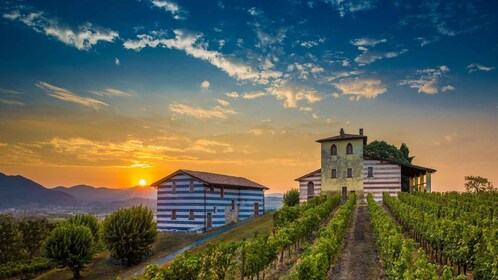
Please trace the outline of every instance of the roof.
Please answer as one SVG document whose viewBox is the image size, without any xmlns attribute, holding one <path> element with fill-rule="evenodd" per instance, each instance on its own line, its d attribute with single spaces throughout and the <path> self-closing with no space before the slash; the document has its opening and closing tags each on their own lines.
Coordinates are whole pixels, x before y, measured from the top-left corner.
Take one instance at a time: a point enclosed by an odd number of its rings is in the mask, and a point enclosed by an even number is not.
<svg viewBox="0 0 498 280">
<path fill-rule="evenodd" d="M 308 177 L 318 172 L 321 172 L 321 168 L 320 168 L 316 170 L 307 174 L 296 179 L 295 180 L 295 181 L 299 181 Z"/>
<path fill-rule="evenodd" d="M 401 170 L 402 174 L 408 176 L 412 176 L 419 175 L 426 172 L 433 173 L 437 172 L 437 170 L 431 168 L 410 164 L 408 164 L 400 161 L 388 159 L 373 157 L 365 156 L 366 159 L 371 159 L 383 161 L 388 162 L 390 162 L 401 166 Z"/>
<path fill-rule="evenodd" d="M 237 187 L 241 187 L 254 188 L 268 190 L 269 188 L 255 182 L 242 177 L 231 176 L 227 175 L 205 172 L 180 169 L 175 172 L 150 185 L 156 187 L 163 182 L 168 180 L 173 177 L 179 174 L 182 174 L 190 176 L 209 185 L 217 185 Z"/>
<path fill-rule="evenodd" d="M 339 134 L 339 135 L 322 139 L 320 139 L 315 141 L 320 143 L 330 141 L 344 140 L 359 139 L 363 139 L 364 144 L 368 143 L 367 142 L 367 136 L 363 135 L 363 129 L 360 129 L 360 134 L 349 134 L 345 133 L 343 128 L 341 128 Z"/>
</svg>

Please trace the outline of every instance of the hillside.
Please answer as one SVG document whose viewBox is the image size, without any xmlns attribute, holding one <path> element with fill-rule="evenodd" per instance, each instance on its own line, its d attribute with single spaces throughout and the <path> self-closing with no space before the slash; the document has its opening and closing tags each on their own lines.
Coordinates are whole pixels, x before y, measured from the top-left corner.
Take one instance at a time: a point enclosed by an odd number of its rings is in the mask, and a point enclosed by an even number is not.
<svg viewBox="0 0 498 280">
<path fill-rule="evenodd" d="M 19 175 L 11 176 L 1 173 L 0 174 L 0 208 L 9 208 L 13 207 L 22 208 L 33 208 L 51 205 L 68 206 L 73 205 L 78 202 L 76 198 L 69 194 L 55 190 L 47 189 L 41 185 L 29 179 Z"/>
<path fill-rule="evenodd" d="M 67 187 L 60 186 L 53 189 L 62 192 L 69 194 L 75 197 L 82 202 L 109 202 L 126 200 L 134 198 L 156 199 L 156 190 L 151 187 L 134 187 L 126 189 L 114 189 L 102 187 L 98 188 L 86 185 L 75 185 L 77 186 Z"/>
</svg>

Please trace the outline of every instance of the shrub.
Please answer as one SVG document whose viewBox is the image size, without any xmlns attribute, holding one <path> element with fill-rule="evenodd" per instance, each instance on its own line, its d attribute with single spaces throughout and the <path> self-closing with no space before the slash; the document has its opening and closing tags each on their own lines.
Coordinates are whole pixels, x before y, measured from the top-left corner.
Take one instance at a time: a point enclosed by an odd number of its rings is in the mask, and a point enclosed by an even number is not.
<svg viewBox="0 0 498 280">
<path fill-rule="evenodd" d="M 110 251 L 112 257 L 118 260 L 123 264 L 127 266 L 138 263 L 149 253 L 151 245 L 155 242 L 157 235 L 157 229 L 156 224 L 153 218 L 153 212 L 146 207 L 140 206 L 132 206 L 134 207 L 123 209 L 119 209 L 106 218 L 103 223 L 103 239 L 105 243 Z"/>
<path fill-rule="evenodd" d="M 47 219 L 41 218 L 27 218 L 19 221 L 18 226 L 21 235 L 21 246 L 24 251 L 28 257 L 30 259 L 39 254 L 45 240 L 48 236 L 50 232 L 50 226 Z"/>
<path fill-rule="evenodd" d="M 81 225 L 63 224 L 52 231 L 46 242 L 44 247 L 47 257 L 51 258 L 58 266 L 69 268 L 73 273 L 74 278 L 80 278 L 80 270 L 91 260 L 93 253 L 93 237 L 89 228 Z"/>
<path fill-rule="evenodd" d="M 99 252 L 104 250 L 104 245 L 101 239 L 101 232 L 102 232 L 100 224 L 97 218 L 94 216 L 90 214 L 78 214 L 71 217 L 67 220 L 67 223 L 85 226 L 89 228 L 92 234 L 94 242 L 94 249 L 95 253 Z"/>
<path fill-rule="evenodd" d="M 9 215 L 0 215 L 0 263 L 4 263 L 15 260 L 19 259 L 21 254 L 20 246 L 20 239 L 21 237 L 18 229 L 13 217 Z"/>
<path fill-rule="evenodd" d="M 300 195 L 298 190 L 296 189 L 292 189 L 290 190 L 284 194 L 283 199 L 283 204 L 287 206 L 294 206 L 299 204 L 299 197 Z"/>
</svg>

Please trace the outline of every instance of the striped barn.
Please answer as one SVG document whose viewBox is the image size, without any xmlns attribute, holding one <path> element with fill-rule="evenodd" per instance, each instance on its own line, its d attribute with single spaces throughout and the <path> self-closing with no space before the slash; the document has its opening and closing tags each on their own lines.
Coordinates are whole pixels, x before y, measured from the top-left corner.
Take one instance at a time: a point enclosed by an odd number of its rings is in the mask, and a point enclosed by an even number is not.
<svg viewBox="0 0 498 280">
<path fill-rule="evenodd" d="M 157 226 L 159 231 L 178 231 L 199 232 L 208 230 L 255 216 L 263 215 L 265 211 L 264 202 L 264 191 L 268 188 L 245 178 L 211 173 L 181 169 L 152 184 L 157 190 Z"/>
<path fill-rule="evenodd" d="M 348 134 L 341 128 L 339 135 L 317 140 L 321 145 L 321 168 L 296 179 L 299 183 L 300 201 L 302 202 L 316 195 L 324 193 L 340 193 L 344 196 L 355 193 L 361 198 L 371 193 L 376 201 L 382 201 L 382 193 L 386 192 L 396 197 L 399 192 L 404 191 L 410 192 L 417 191 L 431 191 L 431 175 L 437 171 L 429 168 L 382 158 L 364 155 L 364 148 L 367 143 L 367 136 L 363 134 L 363 129 L 359 129 L 359 134 Z"/>
</svg>

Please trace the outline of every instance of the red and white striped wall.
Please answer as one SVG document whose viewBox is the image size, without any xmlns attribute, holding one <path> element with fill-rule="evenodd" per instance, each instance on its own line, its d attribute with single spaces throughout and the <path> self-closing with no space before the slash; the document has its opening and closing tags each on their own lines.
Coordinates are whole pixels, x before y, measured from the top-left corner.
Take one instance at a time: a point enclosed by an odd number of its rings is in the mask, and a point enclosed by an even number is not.
<svg viewBox="0 0 498 280">
<path fill-rule="evenodd" d="M 298 180 L 299 182 L 300 202 L 304 202 L 307 201 L 308 197 L 308 185 L 311 181 L 312 185 L 313 183 L 314 195 L 317 196 L 321 194 L 321 170 L 317 170 L 316 172 L 309 174 L 305 177 L 302 177 Z"/>
<path fill-rule="evenodd" d="M 391 163 L 378 160 L 364 160 L 363 171 L 364 187 L 364 191 L 365 197 L 368 193 L 372 193 L 375 200 L 378 201 L 382 201 L 382 193 L 387 192 L 391 194 L 391 196 L 397 196 L 397 193 L 401 192 L 401 168 L 399 165 Z M 373 167 L 373 177 L 368 177 L 368 167 Z"/>
</svg>

